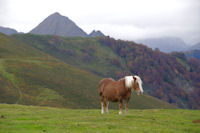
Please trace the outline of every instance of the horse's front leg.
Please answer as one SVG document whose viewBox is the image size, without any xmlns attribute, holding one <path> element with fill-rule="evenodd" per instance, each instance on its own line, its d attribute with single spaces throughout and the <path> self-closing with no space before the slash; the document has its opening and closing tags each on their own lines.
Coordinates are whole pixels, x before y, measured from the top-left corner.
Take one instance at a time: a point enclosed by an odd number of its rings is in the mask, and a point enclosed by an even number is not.
<svg viewBox="0 0 200 133">
<path fill-rule="evenodd" d="M 104 114 L 104 104 L 105 103 L 101 102 L 101 114 Z"/>
<path fill-rule="evenodd" d="M 103 104 L 103 112 L 106 113 L 107 113 L 108 109 L 107 108 L 107 100 L 104 99 Z"/>
<path fill-rule="evenodd" d="M 127 99 L 126 102 L 125 107 L 125 111 L 127 115 L 128 113 L 128 105 L 129 99 Z"/>
<path fill-rule="evenodd" d="M 119 112 L 120 116 L 122 113 L 123 101 L 121 100 L 119 100 Z"/>
<path fill-rule="evenodd" d="M 106 101 L 106 113 L 109 113 L 108 107 L 109 103 L 109 101 Z"/>
</svg>

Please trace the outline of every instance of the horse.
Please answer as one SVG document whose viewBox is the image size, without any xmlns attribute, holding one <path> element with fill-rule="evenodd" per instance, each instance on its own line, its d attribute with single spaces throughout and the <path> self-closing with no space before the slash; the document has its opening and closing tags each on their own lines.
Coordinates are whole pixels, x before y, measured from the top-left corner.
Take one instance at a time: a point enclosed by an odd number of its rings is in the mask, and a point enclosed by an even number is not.
<svg viewBox="0 0 200 133">
<path fill-rule="evenodd" d="M 98 87 L 98 91 L 101 104 L 101 114 L 108 113 L 108 107 L 109 101 L 112 102 L 118 102 L 119 104 L 119 114 L 123 114 L 122 113 L 123 100 L 126 100 L 125 110 L 127 114 L 128 112 L 128 103 L 130 99 L 131 95 L 131 92 L 134 91 L 139 95 L 143 94 L 142 81 L 140 77 L 138 76 L 125 76 L 125 77 L 120 79 L 117 81 L 111 78 L 105 78 L 100 81 Z"/>
</svg>

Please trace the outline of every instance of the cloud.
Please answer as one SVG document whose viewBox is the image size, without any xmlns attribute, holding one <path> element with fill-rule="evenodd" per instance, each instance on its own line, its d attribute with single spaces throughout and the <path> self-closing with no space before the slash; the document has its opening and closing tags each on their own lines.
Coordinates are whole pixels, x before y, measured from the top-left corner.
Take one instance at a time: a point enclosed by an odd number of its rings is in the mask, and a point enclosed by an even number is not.
<svg viewBox="0 0 200 133">
<path fill-rule="evenodd" d="M 4 25 L 6 22 L 5 15 L 8 15 L 7 5 L 8 7 L 7 2 L 6 0 L 0 0 L 0 19 L 1 17 L 0 21 L 0 25 Z"/>
</svg>

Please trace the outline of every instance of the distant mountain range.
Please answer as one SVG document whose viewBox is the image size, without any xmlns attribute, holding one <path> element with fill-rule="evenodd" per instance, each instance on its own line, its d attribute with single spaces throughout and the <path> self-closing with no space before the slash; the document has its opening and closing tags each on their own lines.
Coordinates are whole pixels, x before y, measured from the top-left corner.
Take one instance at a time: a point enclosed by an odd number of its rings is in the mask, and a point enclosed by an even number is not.
<svg viewBox="0 0 200 133">
<path fill-rule="evenodd" d="M 190 47 L 189 46 L 189 50 L 200 50 L 200 42 L 198 43 L 197 43 L 193 45 Z"/>
<path fill-rule="evenodd" d="M 104 36 L 104 34 L 100 31 L 99 30 L 97 31 L 93 30 L 89 35 L 83 30 L 78 26 L 76 25 L 77 24 L 68 18 L 69 17 L 63 16 L 57 12 L 52 14 L 45 19 L 37 26 L 29 32 L 29 33 L 41 35 L 54 35 L 68 37 L 91 37 Z M 3 33 L 7 35 L 18 34 L 18 32 L 14 29 L 9 28 L 0 26 L 0 32 Z"/>
<path fill-rule="evenodd" d="M 186 58 L 192 58 L 192 57 L 196 59 L 200 60 L 200 43 L 196 43 L 198 44 L 193 45 L 190 47 L 185 51 L 184 50 L 184 54 L 188 57 Z"/>
<path fill-rule="evenodd" d="M 175 37 L 163 37 L 159 38 L 151 38 L 140 40 L 136 40 L 137 43 L 141 43 L 149 47 L 154 49 L 158 48 L 160 51 L 168 53 L 173 52 L 183 52 L 185 54 L 187 58 L 191 58 L 192 57 L 197 59 L 200 60 L 200 43 L 198 43 L 189 47 L 182 39 Z"/>
<path fill-rule="evenodd" d="M 74 22 L 67 17 L 65 16 L 63 16 L 57 12 L 50 15 L 45 19 L 37 26 L 30 31 L 29 33 L 43 35 L 54 35 L 68 37 L 90 37 L 105 36 L 102 32 L 98 30 L 93 30 L 89 35 Z M 181 39 L 177 37 L 161 37 L 159 38 L 150 38 L 138 40 L 136 40 L 137 43 L 141 43 L 149 47 L 154 49 L 157 48 L 161 51 L 167 53 L 177 51 L 183 51 L 200 49 L 200 43 L 197 44 L 191 47 L 187 46 L 185 42 Z M 1 32 L 7 35 L 18 34 L 18 32 L 14 29 L 4 27 L 0 27 L 0 32 Z"/>
<path fill-rule="evenodd" d="M 197 59 L 200 60 L 200 49 L 196 49 L 194 50 L 189 50 L 184 52 L 184 53 L 187 57 L 188 58 L 192 58 L 192 57 Z"/>
<path fill-rule="evenodd" d="M 17 34 L 18 32 L 14 29 L 0 26 L 0 32 L 5 34 L 8 35 Z"/>
<path fill-rule="evenodd" d="M 98 31 L 93 30 L 89 35 L 91 37 L 101 36 L 101 37 L 105 36 L 102 32 L 98 30 Z"/>
<path fill-rule="evenodd" d="M 161 51 L 163 52 L 167 52 L 167 53 L 175 51 L 184 51 L 188 47 L 185 42 L 181 39 L 177 37 L 162 37 L 160 38 L 151 38 L 139 40 L 136 40 L 137 43 L 141 43 L 149 47 L 154 49 L 157 48 Z"/>
<path fill-rule="evenodd" d="M 88 37 L 105 36 L 99 31 L 93 31 L 91 34 L 87 35 L 88 34 L 74 23 L 76 22 L 74 22 L 67 17 L 63 16 L 58 13 L 55 13 L 49 16 L 36 27 L 32 30 L 29 32 L 33 34 L 46 35 L 53 35 L 69 37 Z"/>
</svg>

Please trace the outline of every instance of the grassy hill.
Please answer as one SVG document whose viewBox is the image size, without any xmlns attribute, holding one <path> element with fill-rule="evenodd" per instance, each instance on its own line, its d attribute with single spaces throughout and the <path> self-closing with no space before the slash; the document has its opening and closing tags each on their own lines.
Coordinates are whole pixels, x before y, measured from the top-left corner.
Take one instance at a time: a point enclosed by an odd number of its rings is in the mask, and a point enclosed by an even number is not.
<svg viewBox="0 0 200 133">
<path fill-rule="evenodd" d="M 27 34 L 22 35 L 16 35 L 12 37 L 27 43 L 30 46 L 59 60 L 83 70 L 88 71 L 92 73 L 101 77 L 111 77 L 117 79 L 124 77 L 126 75 L 133 75 L 138 74 L 142 79 L 144 83 L 144 87 L 145 93 L 163 100 L 167 102 L 172 103 L 182 108 L 200 108 L 199 95 L 200 97 L 200 84 L 198 84 L 200 81 L 200 67 L 197 67 L 200 65 L 200 61 L 188 60 L 183 53 L 173 53 L 167 54 L 159 51 L 159 49 L 153 50 L 143 45 L 137 44 L 133 42 L 120 40 L 116 40 L 112 38 L 108 37 L 93 38 L 69 37 L 47 36 L 43 36 Z"/>
<path fill-rule="evenodd" d="M 97 104 L 92 102 L 88 105 L 87 101 L 91 100 L 96 102 L 97 96 L 93 95 L 88 95 L 88 93 L 95 93 L 97 84 L 100 79 L 100 77 L 86 71 L 84 71 L 62 62 L 50 56 L 35 49 L 28 45 L 7 36 L 1 35 L 1 39 L 0 46 L 1 51 L 0 66 L 0 73 L 2 85 L 0 87 L 0 102 L 11 103 L 29 104 L 38 105 L 62 106 L 75 107 L 92 107 Z"/>
<path fill-rule="evenodd" d="M 52 133 L 58 132 L 75 133 L 101 133 L 105 132 L 112 133 L 145 133 L 143 132 L 153 133 L 157 132 L 161 133 L 174 133 L 172 132 L 181 133 L 199 133 L 200 131 L 199 124 L 200 126 L 200 112 L 199 110 L 167 109 L 158 109 L 136 110 L 129 110 L 129 114 L 118 115 L 118 110 L 110 110 L 110 114 L 102 115 L 100 114 L 100 110 L 88 109 L 66 109 L 46 107 L 28 106 L 16 105 L 0 104 L 0 133 L 27 133 L 25 132 L 34 133 L 39 133 L 43 132 Z"/>
<path fill-rule="evenodd" d="M 12 37 L 0 34 L 0 96 L 0 103 L 14 103 L 28 105 L 55 106 L 54 107 L 82 108 L 99 108 L 100 106 L 98 97 L 97 90 L 98 83 L 102 77 L 91 72 L 86 69 L 80 69 L 83 67 L 77 67 L 73 65 L 68 64 L 62 60 L 58 58 L 57 59 L 49 54 L 33 47 L 25 41 L 21 41 Z M 134 95 L 130 103 L 130 108 L 176 108 L 176 107 L 167 103 L 147 95 L 139 97 Z M 118 108 L 118 104 L 111 104 L 111 108 Z M 46 36 L 47 38 L 50 36 Z"/>
<path fill-rule="evenodd" d="M 113 76 L 115 72 L 120 71 L 125 71 L 129 72 L 129 71 L 126 66 L 125 60 L 123 60 L 120 56 L 116 55 L 112 49 L 106 46 L 104 46 L 99 43 L 97 38 L 90 38 L 72 37 L 68 37 L 48 36 L 44 36 L 28 34 L 23 34 L 25 35 L 15 35 L 14 38 L 19 39 L 33 47 L 41 51 L 54 57 L 67 63 L 80 68 L 86 70 L 103 77 L 109 77 Z"/>
</svg>

